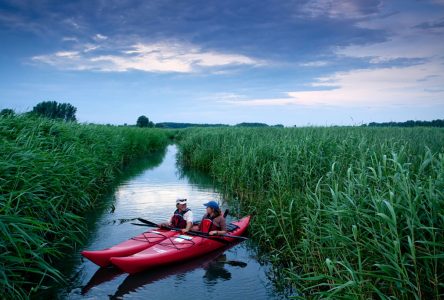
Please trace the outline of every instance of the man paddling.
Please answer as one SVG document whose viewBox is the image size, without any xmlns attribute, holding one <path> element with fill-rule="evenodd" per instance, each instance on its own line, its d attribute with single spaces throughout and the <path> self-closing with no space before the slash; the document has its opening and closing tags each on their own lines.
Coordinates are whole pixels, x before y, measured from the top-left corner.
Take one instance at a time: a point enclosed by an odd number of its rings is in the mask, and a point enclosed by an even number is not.
<svg viewBox="0 0 444 300">
<path fill-rule="evenodd" d="M 169 226 L 174 228 L 178 228 L 182 229 L 183 234 L 184 233 L 188 232 L 191 228 L 193 224 L 193 214 L 191 210 L 192 209 L 187 208 L 187 199 L 183 198 L 180 198 L 176 200 L 176 208 L 177 208 L 174 213 L 170 218 L 168 223 L 162 223 L 161 226 Z"/>
</svg>

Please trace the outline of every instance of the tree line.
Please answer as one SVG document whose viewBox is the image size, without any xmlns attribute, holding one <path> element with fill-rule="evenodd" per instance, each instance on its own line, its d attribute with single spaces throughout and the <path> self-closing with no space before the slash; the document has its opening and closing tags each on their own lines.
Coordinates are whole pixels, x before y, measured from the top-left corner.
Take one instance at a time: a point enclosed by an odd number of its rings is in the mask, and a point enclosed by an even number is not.
<svg viewBox="0 0 444 300">
<path fill-rule="evenodd" d="M 34 106 L 32 110 L 26 114 L 49 118 L 62 120 L 68 122 L 77 122 L 76 116 L 77 108 L 68 103 L 59 103 L 55 101 L 43 101 Z M 144 114 L 138 117 L 135 127 L 150 128 L 154 127 L 159 128 L 165 128 L 176 129 L 192 127 L 228 127 L 231 125 L 223 124 L 205 124 L 191 123 L 169 122 L 155 123 L 151 121 Z M 444 127 L 444 119 L 437 119 L 430 121 L 417 121 L 409 120 L 405 122 L 380 122 L 382 123 L 373 122 L 361 125 L 364 127 Z M 234 125 L 236 127 L 285 127 L 281 124 L 271 125 L 264 123 L 245 122 Z M 14 110 L 6 108 L 0 111 L 0 116 L 6 116 L 15 114 Z M 124 126 L 127 126 L 126 122 Z"/>
<path fill-rule="evenodd" d="M 62 120 L 68 122 L 76 122 L 77 120 L 76 116 L 77 108 L 69 103 L 59 103 L 56 101 L 43 101 L 34 106 L 30 112 L 25 112 L 26 115 L 42 117 L 53 119 Z M 151 121 L 144 115 L 143 115 L 138 118 L 136 122 L 136 126 L 141 127 L 155 127 L 155 124 Z M 9 108 L 5 108 L 0 111 L 0 116 L 15 116 L 15 111 Z"/>
<path fill-rule="evenodd" d="M 381 122 L 383 123 L 371 122 L 372 123 L 362 125 L 362 126 L 367 127 L 444 127 L 444 119 L 435 119 L 437 120 L 427 121 L 419 121 L 409 120 L 405 122 Z"/>
<path fill-rule="evenodd" d="M 77 108 L 72 105 L 68 103 L 59 103 L 56 101 L 44 101 L 39 103 L 35 106 L 33 108 L 30 112 L 26 112 L 27 115 L 43 117 L 51 119 L 57 119 L 62 120 L 68 122 L 77 122 L 76 116 Z M 5 108 L 0 111 L 0 116 L 11 116 L 15 115 L 15 111 L 11 109 Z"/>
</svg>

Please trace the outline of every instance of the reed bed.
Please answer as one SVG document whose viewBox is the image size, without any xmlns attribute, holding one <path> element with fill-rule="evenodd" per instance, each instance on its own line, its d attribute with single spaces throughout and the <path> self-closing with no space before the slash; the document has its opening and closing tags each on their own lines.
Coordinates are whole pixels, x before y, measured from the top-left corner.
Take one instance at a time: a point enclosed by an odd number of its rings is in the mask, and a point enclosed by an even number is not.
<svg viewBox="0 0 444 300">
<path fill-rule="evenodd" d="M 122 127 L 76 124 L 22 116 L 2 116 L 0 122 L 0 298 L 27 299 L 36 291 L 45 288 L 45 284 L 51 280 L 64 281 L 63 277 L 55 265 L 68 250 L 82 242 L 86 225 L 81 216 L 87 209 L 92 209 L 94 205 L 112 184 L 115 177 L 127 163 L 150 151 L 163 148 L 168 142 L 167 132 L 157 129 L 145 129 Z"/>
<path fill-rule="evenodd" d="M 180 134 L 180 160 L 184 166 L 203 170 L 212 174 L 233 198 L 237 199 L 243 213 L 254 214 L 250 232 L 275 265 L 281 278 L 296 291 L 294 297 L 349 299 L 442 299 L 444 295 L 444 130 L 437 128 L 369 128 L 338 127 L 334 128 L 241 128 L 189 129 Z"/>
</svg>

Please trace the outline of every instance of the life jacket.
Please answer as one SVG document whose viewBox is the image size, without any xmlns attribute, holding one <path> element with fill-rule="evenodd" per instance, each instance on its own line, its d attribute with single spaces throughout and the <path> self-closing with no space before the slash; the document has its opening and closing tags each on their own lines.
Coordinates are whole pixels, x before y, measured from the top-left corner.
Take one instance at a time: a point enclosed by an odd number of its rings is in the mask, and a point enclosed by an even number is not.
<svg viewBox="0 0 444 300">
<path fill-rule="evenodd" d="M 220 231 L 221 229 L 221 227 L 214 224 L 213 219 L 214 221 L 215 217 L 211 217 L 210 215 L 206 214 L 202 221 L 200 225 L 200 230 L 203 232 L 208 233 L 215 230 Z"/>
<path fill-rule="evenodd" d="M 179 211 L 179 209 L 178 209 L 175 211 L 171 221 L 173 227 L 176 228 L 186 228 L 187 222 L 184 218 L 185 213 L 186 213 L 191 210 L 188 208 L 187 208 L 183 211 Z"/>
</svg>

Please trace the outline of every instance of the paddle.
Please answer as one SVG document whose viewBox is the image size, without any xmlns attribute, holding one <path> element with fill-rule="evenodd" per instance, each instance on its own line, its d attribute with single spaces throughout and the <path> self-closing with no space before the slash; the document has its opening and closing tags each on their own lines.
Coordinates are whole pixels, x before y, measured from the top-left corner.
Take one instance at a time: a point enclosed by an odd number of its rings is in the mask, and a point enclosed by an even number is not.
<svg viewBox="0 0 444 300">
<path fill-rule="evenodd" d="M 148 227 L 146 226 L 150 227 L 154 227 L 155 226 L 146 225 L 148 224 L 138 223 L 130 223 L 130 224 L 139 226 L 143 226 Z"/>
<path fill-rule="evenodd" d="M 143 223 L 144 223 L 153 227 L 159 227 L 160 229 L 161 225 L 159 224 L 157 224 L 153 222 L 140 218 L 137 218 L 137 220 L 138 220 Z"/>
<path fill-rule="evenodd" d="M 221 263 L 227 264 L 233 266 L 237 266 L 243 268 L 247 266 L 247 263 L 239 261 L 222 261 Z"/>
<path fill-rule="evenodd" d="M 161 227 L 160 225 L 145 219 L 139 218 L 137 218 L 139 221 L 148 225 L 155 227 Z M 226 217 L 229 213 L 229 209 L 226 209 L 223 216 L 225 219 Z M 201 222 L 199 221 L 194 223 L 193 224 L 193 225 L 197 225 Z M 137 224 L 133 223 L 132 224 L 136 225 L 140 225 L 142 224 Z"/>
<path fill-rule="evenodd" d="M 201 232 L 197 231 L 190 231 L 186 232 L 191 235 L 196 235 L 198 236 L 207 238 L 212 237 L 226 237 L 238 239 L 243 240 L 248 240 L 248 238 L 240 236 L 235 236 L 226 234 L 220 235 L 215 235 L 213 236 L 206 233 Z M 137 218 L 139 221 L 149 226 L 156 227 L 161 227 L 173 230 L 180 231 L 182 230 L 178 228 L 173 228 L 169 226 L 160 226 L 160 225 L 150 221 L 141 218 Z M 134 225 L 143 225 L 141 224 L 135 224 L 134 222 Z"/>
</svg>

